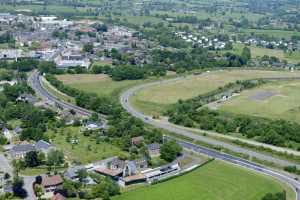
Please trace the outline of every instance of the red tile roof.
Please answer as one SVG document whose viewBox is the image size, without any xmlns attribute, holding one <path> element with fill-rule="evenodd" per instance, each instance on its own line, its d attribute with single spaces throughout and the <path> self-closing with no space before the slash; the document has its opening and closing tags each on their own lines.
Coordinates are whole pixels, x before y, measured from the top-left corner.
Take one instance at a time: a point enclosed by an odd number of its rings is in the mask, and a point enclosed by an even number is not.
<svg viewBox="0 0 300 200">
<path fill-rule="evenodd" d="M 55 194 L 52 198 L 52 200 L 66 200 L 66 197 L 65 197 L 59 193 Z"/>
<path fill-rule="evenodd" d="M 51 177 L 46 176 L 42 178 L 42 185 L 45 187 L 54 186 L 59 185 L 63 183 L 63 181 L 61 177 L 62 176 L 56 175 L 55 176 L 51 176 Z"/>
<path fill-rule="evenodd" d="M 117 170 L 113 170 L 105 168 L 97 168 L 99 169 L 95 169 L 95 171 L 102 174 L 107 175 L 114 177 L 117 176 L 122 173 L 122 170 L 118 169 Z"/>
</svg>

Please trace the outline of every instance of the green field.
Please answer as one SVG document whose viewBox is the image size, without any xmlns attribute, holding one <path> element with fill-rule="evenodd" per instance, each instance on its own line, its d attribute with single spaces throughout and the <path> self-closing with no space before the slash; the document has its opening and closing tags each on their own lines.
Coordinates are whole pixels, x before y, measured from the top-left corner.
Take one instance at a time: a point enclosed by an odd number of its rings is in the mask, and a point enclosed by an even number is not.
<svg viewBox="0 0 300 200">
<path fill-rule="evenodd" d="M 252 58 L 260 58 L 264 56 L 265 55 L 270 56 L 274 56 L 280 59 L 281 60 L 285 60 L 290 63 L 296 64 L 300 63 L 300 52 L 286 53 L 282 50 L 278 49 L 272 49 L 264 48 L 260 47 L 250 46 L 251 54 Z M 234 44 L 233 52 L 237 54 L 241 54 L 242 53 L 242 49 L 246 46 L 243 44 Z"/>
<path fill-rule="evenodd" d="M 283 190 L 287 191 L 288 200 L 295 199 L 295 194 L 288 186 L 278 182 L 269 177 L 263 176 L 253 172 L 219 161 L 214 161 L 188 174 L 163 183 L 133 190 L 116 197 L 112 200 L 157 200 L 155 199 L 164 200 L 260 200 L 267 192 L 275 193 Z"/>
<path fill-rule="evenodd" d="M 284 119 L 299 122 L 300 118 L 300 92 L 299 94 L 300 86 L 300 81 L 293 80 L 295 81 L 278 81 L 266 84 L 260 87 L 242 92 L 241 95 L 234 97 L 223 104 L 218 108 L 223 111 L 241 114 L 246 114 L 255 116 L 271 118 L 276 119 Z M 255 98 L 258 95 L 271 92 L 271 96 L 264 99 L 259 100 Z"/>
<path fill-rule="evenodd" d="M 96 139 L 91 136 L 83 136 L 83 134 L 79 132 L 79 127 L 68 127 L 63 130 L 59 130 L 56 134 L 52 132 L 48 133 L 48 134 L 52 140 L 52 142 L 56 147 L 64 152 L 66 157 L 68 161 L 76 161 L 85 164 L 104 159 L 105 158 L 118 155 L 123 152 L 117 147 L 107 143 L 103 142 L 99 142 L 97 143 Z M 66 140 L 68 132 L 73 140 L 74 137 L 78 139 L 78 144 L 73 145 Z"/>
<path fill-rule="evenodd" d="M 189 76 L 181 80 L 164 84 L 152 86 L 138 92 L 131 100 L 134 106 L 141 111 L 147 114 L 153 115 L 162 112 L 167 106 L 177 102 L 180 99 L 187 99 L 206 93 L 226 84 L 237 80 L 241 80 L 266 77 L 291 76 L 300 76 L 300 72 L 274 71 L 250 70 L 233 70 L 231 71 L 227 70 L 225 71 L 217 71 L 208 73 L 201 75 L 195 75 Z"/>
<path fill-rule="evenodd" d="M 294 35 L 298 35 L 299 37 L 300 33 L 296 31 L 274 30 L 270 30 L 256 29 L 244 29 L 240 32 L 248 33 L 251 34 L 249 33 L 262 34 L 266 34 L 266 35 L 275 37 L 280 39 L 283 38 L 289 39 Z"/>
<path fill-rule="evenodd" d="M 95 93 L 101 96 L 108 96 L 117 95 L 123 90 L 130 87 L 143 82 L 143 80 L 132 80 L 118 81 L 114 81 L 109 77 L 105 75 L 101 74 L 97 75 L 89 74 L 80 74 L 72 75 L 69 74 L 65 75 L 58 75 L 57 78 L 62 81 L 63 81 L 64 84 L 83 91 L 88 92 Z"/>
</svg>

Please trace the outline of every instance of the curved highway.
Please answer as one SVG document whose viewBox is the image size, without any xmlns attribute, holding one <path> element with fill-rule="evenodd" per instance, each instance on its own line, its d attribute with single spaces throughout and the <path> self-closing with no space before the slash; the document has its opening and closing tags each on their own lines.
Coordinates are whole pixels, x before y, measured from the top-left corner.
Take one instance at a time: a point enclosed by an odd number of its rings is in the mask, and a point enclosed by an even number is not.
<svg viewBox="0 0 300 200">
<path fill-rule="evenodd" d="M 58 98 L 54 95 L 52 94 L 43 87 L 41 77 L 38 71 L 34 71 L 30 76 L 28 80 L 30 86 L 31 86 L 38 96 L 45 100 L 47 100 L 55 104 L 60 106 L 62 108 L 70 110 L 74 110 L 77 113 L 84 116 L 90 116 L 93 112 L 75 105 L 63 101 Z"/>
<path fill-rule="evenodd" d="M 283 160 L 275 158 L 246 149 L 236 146 L 232 145 L 202 136 L 198 135 L 172 124 L 156 121 L 134 109 L 129 102 L 129 98 L 135 94 L 139 90 L 152 85 L 159 84 L 181 79 L 183 78 L 178 78 L 169 80 L 145 84 L 134 87 L 126 91 L 120 96 L 120 100 L 123 107 L 125 109 L 131 114 L 136 117 L 140 119 L 146 123 L 156 127 L 161 128 L 174 133 L 192 138 L 192 139 L 202 141 L 209 144 L 222 146 L 236 152 L 244 153 L 260 159 L 274 162 L 285 166 L 293 164 L 288 161 Z M 176 139 L 178 143 L 184 148 L 218 159 L 228 162 L 232 164 L 240 166 L 263 174 L 271 176 L 281 181 L 286 183 L 291 186 L 296 193 L 296 200 L 300 200 L 300 183 L 288 174 L 279 172 L 246 160 L 230 155 L 223 153 L 198 145 L 181 140 Z M 29 78 L 29 83 L 38 95 L 43 98 L 58 104 L 64 108 L 71 109 L 75 111 L 84 115 L 89 115 L 93 113 L 93 112 L 71 104 L 65 102 L 56 97 L 48 92 L 42 85 L 40 76 L 38 72 L 34 72 Z M 165 136 L 166 140 L 171 137 Z"/>
</svg>

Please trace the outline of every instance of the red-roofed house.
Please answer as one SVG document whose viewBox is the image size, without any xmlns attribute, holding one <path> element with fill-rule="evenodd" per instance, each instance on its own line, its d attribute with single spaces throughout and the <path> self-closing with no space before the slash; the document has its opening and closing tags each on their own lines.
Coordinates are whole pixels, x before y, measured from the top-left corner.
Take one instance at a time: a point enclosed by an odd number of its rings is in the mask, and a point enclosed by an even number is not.
<svg viewBox="0 0 300 200">
<path fill-rule="evenodd" d="M 42 185 L 44 188 L 46 192 L 52 192 L 58 189 L 61 189 L 63 182 L 62 178 L 60 177 L 62 176 L 56 175 L 54 176 L 44 176 L 42 179 Z"/>
<path fill-rule="evenodd" d="M 51 200 L 66 200 L 67 198 L 62 195 L 59 193 L 58 193 L 54 195 Z"/>
</svg>

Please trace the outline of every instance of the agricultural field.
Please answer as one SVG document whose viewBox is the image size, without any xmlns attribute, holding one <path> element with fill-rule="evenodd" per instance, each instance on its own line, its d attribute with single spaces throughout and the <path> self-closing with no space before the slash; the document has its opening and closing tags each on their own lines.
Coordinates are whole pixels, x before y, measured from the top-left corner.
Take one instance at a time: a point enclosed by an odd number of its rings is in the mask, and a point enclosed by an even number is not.
<svg viewBox="0 0 300 200">
<path fill-rule="evenodd" d="M 259 47 L 250 46 L 251 54 L 252 58 L 260 58 L 264 56 L 264 55 L 277 57 L 278 58 L 281 60 L 285 60 L 289 62 L 290 63 L 296 64 L 300 63 L 300 52 L 286 53 L 282 50 L 278 49 L 271 49 Z M 243 49 L 245 45 L 241 44 L 234 44 L 233 52 L 239 54 L 241 54 Z"/>
<path fill-rule="evenodd" d="M 65 75 L 58 75 L 57 78 L 64 83 L 64 84 L 72 87 L 86 92 L 95 93 L 101 96 L 112 96 L 117 95 L 123 90 L 130 87 L 143 82 L 143 80 L 133 80 L 117 81 L 113 81 L 109 76 L 101 74 L 97 75 L 89 74 L 80 74 L 72 75 L 69 74 Z"/>
<path fill-rule="evenodd" d="M 141 200 L 139 199 L 148 200 L 158 199 L 169 200 L 236 200 L 259 200 L 267 193 L 274 193 L 286 190 L 287 192 L 287 199 L 291 200 L 295 198 L 295 194 L 288 186 L 278 182 L 272 178 L 268 177 L 219 161 L 214 161 L 190 173 L 180 177 L 158 184 L 142 188 L 134 189 L 112 199 L 115 200 Z"/>
<path fill-rule="evenodd" d="M 49 5 L 45 7 L 45 10 L 43 5 L 23 5 L 19 6 L 19 5 L 14 6 L 10 5 L 1 5 L 0 10 L 0 12 L 11 12 L 18 11 L 30 13 L 33 12 L 31 13 L 46 12 L 55 13 L 59 14 L 66 13 L 72 14 L 85 13 L 88 11 L 88 8 L 74 8 L 69 6 L 55 5 Z"/>
<path fill-rule="evenodd" d="M 296 31 L 277 30 L 271 30 L 265 29 L 267 30 L 261 29 L 242 29 L 243 30 L 241 32 L 245 33 L 249 33 L 249 34 L 253 33 L 258 34 L 265 34 L 269 36 L 275 37 L 280 39 L 283 38 L 289 39 L 294 35 L 298 35 L 299 37 L 300 33 Z"/>
<path fill-rule="evenodd" d="M 124 153 L 117 147 L 107 143 L 100 141 L 97 142 L 97 139 L 90 136 L 84 136 L 80 131 L 79 133 L 80 127 L 66 127 L 68 128 L 58 130 L 58 133 L 51 132 L 47 133 L 50 137 L 52 139 L 52 143 L 59 149 L 63 151 L 68 161 L 74 161 L 79 162 L 83 164 L 90 163 L 94 161 L 101 160 L 112 156 L 119 155 Z M 67 140 L 72 139 L 77 140 L 76 144 L 72 144 Z"/>
<path fill-rule="evenodd" d="M 272 82 L 253 89 L 244 91 L 240 95 L 233 98 L 223 103 L 219 108 L 222 111 L 230 112 L 240 114 L 245 114 L 254 116 L 265 117 L 275 119 L 284 119 L 299 122 L 300 118 L 300 92 L 299 94 L 300 86 L 300 80 L 295 80 L 293 81 L 272 81 Z"/>
<path fill-rule="evenodd" d="M 180 99 L 184 100 L 206 93 L 226 84 L 238 80 L 243 80 L 256 78 L 271 77 L 279 77 L 286 76 L 291 77 L 296 76 L 300 76 L 300 72 L 276 71 L 248 70 L 221 70 L 199 75 L 192 75 L 176 81 L 171 82 L 153 86 L 146 88 L 138 92 L 131 100 L 132 104 L 138 109 L 146 114 L 152 115 L 161 113 L 169 105 L 176 103 Z"/>
<path fill-rule="evenodd" d="M 165 21 L 161 19 L 156 17 L 150 16 L 138 16 L 140 17 L 132 16 L 125 16 L 120 19 L 126 20 L 130 23 L 137 25 L 142 25 L 146 22 L 149 22 L 155 24 L 162 22 L 163 22 Z"/>
</svg>

